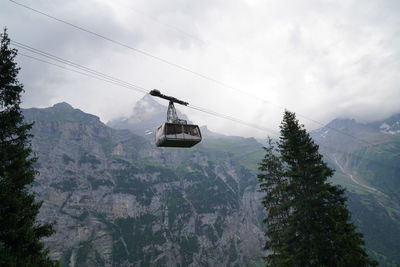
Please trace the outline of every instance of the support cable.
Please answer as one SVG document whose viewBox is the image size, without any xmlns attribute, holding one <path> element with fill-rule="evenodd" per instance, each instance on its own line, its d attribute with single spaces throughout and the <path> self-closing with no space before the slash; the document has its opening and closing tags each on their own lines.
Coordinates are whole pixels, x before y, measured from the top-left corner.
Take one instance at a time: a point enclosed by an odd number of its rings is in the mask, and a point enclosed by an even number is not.
<svg viewBox="0 0 400 267">
<path fill-rule="evenodd" d="M 194 71 L 187 67 L 177 64 L 173 62 L 147 52 L 129 45 L 113 39 L 85 28 L 62 19 L 56 17 L 18 2 L 13 0 L 9 0 L 9 1 L 26 9 L 54 20 L 67 25 L 76 29 L 87 33 L 107 41 L 126 48 L 169 65 L 202 78 L 212 82 L 218 85 L 231 90 L 236 91 L 251 98 L 255 99 L 264 103 L 272 105 L 281 109 L 285 109 L 290 110 L 285 107 L 271 102 L 252 94 L 250 94 L 240 89 L 221 81 L 201 73 Z M 362 143 L 369 145 L 374 146 L 374 144 L 368 141 L 333 127 L 325 124 L 300 113 L 295 112 L 298 116 L 317 124 L 346 136 L 350 137 Z"/>
<path fill-rule="evenodd" d="M 142 93 L 147 94 L 149 90 L 142 90 L 145 88 L 130 83 L 128 85 L 114 81 L 92 73 L 88 73 L 80 71 L 61 65 L 48 61 L 29 55 L 22 53 L 18 53 L 18 55 L 37 61 L 63 69 L 69 71 L 90 77 L 94 79 L 100 80 L 109 83 Z M 278 132 L 268 128 L 257 126 L 259 125 L 249 123 L 243 120 L 238 119 L 231 116 L 211 111 L 200 107 L 194 106 L 188 106 L 188 107 L 216 117 L 229 120 L 250 127 L 254 128 L 271 133 L 278 134 Z M 56 61 L 60 63 L 66 64 L 68 65 L 65 61 L 59 60 L 53 58 L 49 58 Z M 72 64 L 68 66 L 74 67 Z M 96 71 L 94 72 L 101 73 Z M 86 68 L 88 67 L 83 67 Z M 105 75 L 108 76 L 110 75 Z"/>
<path fill-rule="evenodd" d="M 69 71 L 83 75 L 102 81 L 119 86 L 142 93 L 147 95 L 148 91 L 143 87 L 128 83 L 120 79 L 114 77 L 89 68 L 79 64 L 54 56 L 50 56 L 51 54 L 43 52 L 35 51 L 37 49 L 26 49 L 31 52 L 48 58 L 52 60 L 75 68 L 79 67 L 80 71 L 57 64 L 29 55 L 22 53 L 17 54 L 25 57 Z M 265 127 L 262 127 L 256 124 L 249 123 L 243 120 L 238 119 L 232 116 L 227 115 L 193 105 L 187 105 L 187 107 L 217 117 L 228 120 L 260 130 L 268 133 L 272 133 L 277 136 L 279 136 L 279 132 Z M 368 157 L 362 157 L 371 162 L 374 162 L 383 166 L 390 167 L 394 169 L 400 169 L 399 167 L 394 166 L 382 163 L 382 162 L 367 158 Z M 337 150 L 339 152 L 353 155 L 359 158 L 362 158 L 354 153 Z M 12 41 L 13 43 L 12 45 L 25 49 L 21 44 L 20 46 L 15 45 L 16 41 Z M 325 145 L 319 144 L 322 146 L 331 149 L 331 147 Z M 106 78 L 111 76 L 113 79 Z M 392 154 L 389 150 L 388 152 Z"/>
</svg>

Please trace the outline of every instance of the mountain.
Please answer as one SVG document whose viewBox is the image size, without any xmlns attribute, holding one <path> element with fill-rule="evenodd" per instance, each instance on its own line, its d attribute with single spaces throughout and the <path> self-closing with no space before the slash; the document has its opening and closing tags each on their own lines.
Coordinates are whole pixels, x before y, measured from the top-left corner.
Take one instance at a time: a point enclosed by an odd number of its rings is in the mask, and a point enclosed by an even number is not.
<svg viewBox="0 0 400 267">
<path fill-rule="evenodd" d="M 256 192 L 257 180 L 253 170 L 255 166 L 248 162 L 242 164 L 241 148 L 251 153 L 257 150 L 262 153 L 260 146 L 254 139 L 239 138 L 227 139 L 227 146 L 216 140 L 214 144 L 206 142 L 192 149 L 158 149 L 146 139 L 127 130 L 117 130 L 104 125 L 97 117 L 73 108 L 64 102 L 45 109 L 24 109 L 26 121 L 36 121 L 33 130 L 33 148 L 39 159 L 36 166 L 39 172 L 33 188 L 39 199 L 44 200 L 40 215 L 42 220 L 58 222 L 55 226 L 57 233 L 45 241 L 51 250 L 52 257 L 61 259 L 61 266 L 239 266 L 254 265 L 261 261 L 263 238 L 262 213 L 259 197 Z"/>
<path fill-rule="evenodd" d="M 313 139 L 320 145 L 320 150 L 323 154 L 325 159 L 336 172 L 331 182 L 344 186 L 348 190 L 349 202 L 349 207 L 352 212 L 353 217 L 361 232 L 365 234 L 366 245 L 370 253 L 387 266 L 395 266 L 394 262 L 400 263 L 400 133 L 397 128 L 400 123 L 400 113 L 385 120 L 366 124 L 359 123 L 354 120 L 342 119 L 335 120 L 324 127 L 312 132 Z"/>
<path fill-rule="evenodd" d="M 167 114 L 168 106 L 162 105 L 155 101 L 153 96 L 147 94 L 137 102 L 132 111 L 132 114 L 128 117 L 121 117 L 113 119 L 107 122 L 107 127 L 108 126 L 114 129 L 126 129 L 136 134 L 144 137 L 150 140 L 154 137 L 154 133 L 157 128 L 167 120 Z M 201 126 L 201 132 L 203 137 L 212 138 L 218 138 L 225 136 L 208 130 L 207 126 Z M 177 114 L 179 118 L 190 122 L 187 116 L 183 114 L 177 109 Z"/>
<path fill-rule="evenodd" d="M 115 129 L 127 129 L 139 135 L 154 135 L 154 131 L 163 123 L 166 121 L 168 107 L 162 105 L 155 101 L 153 96 L 146 94 L 141 100 L 137 102 L 132 111 L 132 115 L 128 117 L 122 117 L 114 119 L 108 122 L 107 125 Z M 177 110 L 177 114 L 179 118 L 183 119 L 188 121 L 188 118 Z"/>
<path fill-rule="evenodd" d="M 324 145 L 320 148 L 327 151 L 339 150 L 343 152 L 350 152 L 369 145 L 374 144 L 383 143 L 389 141 L 391 137 L 381 132 L 378 128 L 371 126 L 371 124 L 364 124 L 356 122 L 354 119 L 335 119 L 325 126 L 312 132 L 312 135 L 315 140 Z"/>
<path fill-rule="evenodd" d="M 399 200 L 400 200 L 400 159 L 399 155 L 400 147 L 400 131 L 396 132 L 397 125 L 400 124 L 400 113 L 386 120 L 367 124 L 362 124 L 352 120 L 336 119 L 324 127 L 312 132 L 313 139 L 320 145 L 320 151 L 330 160 L 337 165 L 339 170 L 350 169 L 359 174 L 359 182 L 373 187 L 377 190 Z M 369 189 L 365 185 L 363 189 Z"/>
<path fill-rule="evenodd" d="M 203 142 L 190 149 L 155 148 L 153 139 L 155 133 L 147 134 L 165 120 L 167 108 L 146 95 L 134 108 L 132 116 L 104 124 L 96 116 L 85 113 L 64 102 L 49 108 L 24 110 L 26 120 L 35 121 L 34 130 L 33 148 L 39 159 L 36 166 L 39 172 L 33 188 L 39 199 L 44 200 L 40 215 L 41 220 L 58 222 L 55 226 L 57 233 L 45 241 L 53 257 L 61 259 L 61 266 L 262 266 L 263 221 L 265 217 L 257 190 L 257 166 L 264 154 L 261 144 L 256 139 L 219 135 L 202 126 Z M 348 205 L 359 230 L 364 233 L 368 252 L 384 266 L 395 266 L 395 262 L 400 263 L 400 245 L 399 171 L 399 134 L 383 131 L 380 126 L 385 122 L 393 132 L 396 126 L 396 118 L 370 124 L 363 124 L 347 119 L 339 119 L 311 133 L 318 144 L 326 162 L 337 171 L 331 181 L 346 188 L 349 200 Z"/>
<path fill-rule="evenodd" d="M 387 134 L 396 135 L 400 134 L 400 114 L 395 114 L 389 118 L 382 121 L 372 122 L 374 123 L 368 124 L 371 126 L 375 128 L 380 130 L 383 133 Z"/>
</svg>

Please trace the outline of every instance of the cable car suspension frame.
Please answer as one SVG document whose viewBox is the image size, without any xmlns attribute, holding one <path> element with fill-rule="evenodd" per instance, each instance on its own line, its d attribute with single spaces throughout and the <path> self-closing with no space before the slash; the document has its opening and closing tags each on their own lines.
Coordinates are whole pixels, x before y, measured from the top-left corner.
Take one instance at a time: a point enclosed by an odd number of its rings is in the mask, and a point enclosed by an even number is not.
<svg viewBox="0 0 400 267">
<path fill-rule="evenodd" d="M 158 90 L 155 89 L 150 91 L 150 95 L 162 98 L 170 101 L 169 102 L 167 113 L 167 122 L 181 124 L 187 124 L 187 121 L 178 118 L 174 103 L 177 103 L 186 106 L 188 105 L 188 102 L 183 101 L 178 99 L 174 97 L 168 96 L 163 94 Z"/>
<path fill-rule="evenodd" d="M 201 133 L 198 125 L 191 124 L 187 124 L 187 121 L 179 118 L 175 108 L 174 103 L 180 104 L 188 107 L 188 102 L 183 101 L 173 97 L 162 94 L 159 90 L 154 89 L 150 91 L 150 95 L 164 99 L 168 100 L 169 102 L 167 113 L 167 121 L 158 128 L 156 132 L 155 142 L 157 146 L 162 147 L 191 147 L 202 141 Z"/>
</svg>

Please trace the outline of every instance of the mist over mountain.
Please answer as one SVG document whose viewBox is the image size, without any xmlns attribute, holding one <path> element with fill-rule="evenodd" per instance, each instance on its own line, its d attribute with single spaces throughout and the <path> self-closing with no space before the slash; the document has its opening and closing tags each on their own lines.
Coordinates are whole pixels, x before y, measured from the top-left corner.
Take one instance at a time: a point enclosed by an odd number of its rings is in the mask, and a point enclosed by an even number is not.
<svg viewBox="0 0 400 267">
<path fill-rule="evenodd" d="M 160 125 L 166 121 L 167 113 L 167 106 L 164 106 L 155 101 L 153 96 L 146 94 L 141 100 L 137 102 L 132 111 L 132 115 L 129 117 L 124 117 L 116 118 L 108 122 L 107 125 L 115 129 L 127 129 L 139 135 L 145 135 L 154 134 L 155 129 L 157 129 Z M 177 110 L 177 114 L 181 119 L 188 120 L 187 116 L 183 114 Z"/>
<path fill-rule="evenodd" d="M 61 258 L 61 266 L 252 266 L 262 265 L 264 230 L 262 221 L 265 217 L 257 190 L 257 166 L 264 154 L 261 144 L 255 138 L 232 137 L 213 133 L 203 128 L 203 142 L 190 149 L 178 149 L 158 148 L 154 145 L 154 130 L 165 121 L 167 107 L 160 104 L 149 96 L 145 96 L 133 109 L 132 117 L 113 120 L 106 125 L 95 116 L 75 109 L 66 103 L 60 103 L 49 108 L 24 110 L 26 121 L 35 121 L 33 147 L 39 159 L 36 166 L 40 173 L 35 180 L 34 190 L 39 198 L 44 201 L 40 217 L 47 221 L 57 220 L 56 233 L 45 241 L 54 258 Z M 400 263 L 400 212 L 399 201 L 400 171 L 400 135 L 397 131 L 398 115 L 376 123 L 362 124 L 352 120 L 338 119 L 311 134 L 318 144 L 326 162 L 337 171 L 331 181 L 348 189 L 349 206 L 359 230 L 364 233 L 368 252 L 384 266 L 394 266 L 395 262 Z"/>
<path fill-rule="evenodd" d="M 400 134 L 400 113 L 398 114 L 396 114 L 382 121 L 379 121 L 371 123 L 369 125 L 375 128 L 380 130 L 381 132 L 393 135 Z"/>
</svg>

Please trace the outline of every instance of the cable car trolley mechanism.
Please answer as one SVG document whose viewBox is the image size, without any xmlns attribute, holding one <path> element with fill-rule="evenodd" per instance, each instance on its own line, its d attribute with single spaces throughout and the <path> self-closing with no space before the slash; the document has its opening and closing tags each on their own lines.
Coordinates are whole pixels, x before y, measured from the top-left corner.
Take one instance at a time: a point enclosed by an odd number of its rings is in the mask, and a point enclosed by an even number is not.
<svg viewBox="0 0 400 267">
<path fill-rule="evenodd" d="M 197 125 L 191 124 L 187 124 L 187 121 L 178 118 L 174 104 L 175 103 L 187 106 L 188 103 L 173 97 L 164 95 L 158 90 L 155 89 L 150 91 L 150 95 L 158 97 L 168 100 L 169 102 L 167 113 L 167 121 L 159 127 L 156 131 L 155 142 L 157 147 L 191 147 L 197 144 L 202 140 L 200 129 Z"/>
</svg>

